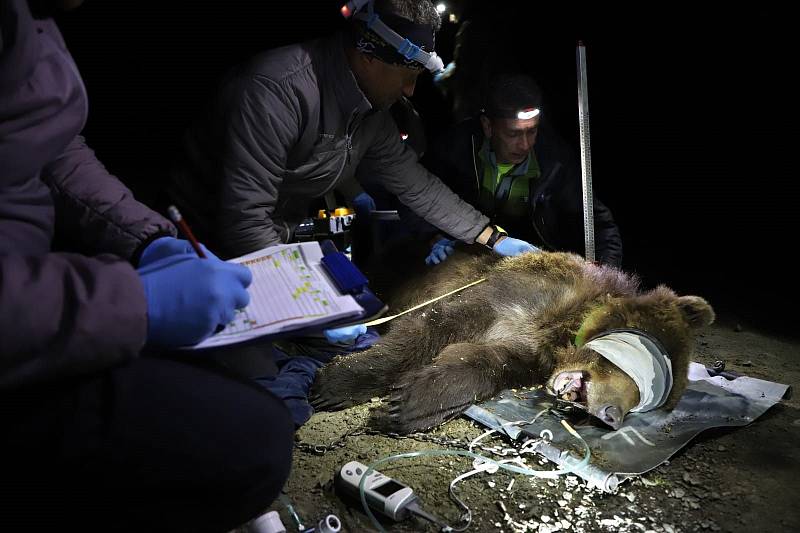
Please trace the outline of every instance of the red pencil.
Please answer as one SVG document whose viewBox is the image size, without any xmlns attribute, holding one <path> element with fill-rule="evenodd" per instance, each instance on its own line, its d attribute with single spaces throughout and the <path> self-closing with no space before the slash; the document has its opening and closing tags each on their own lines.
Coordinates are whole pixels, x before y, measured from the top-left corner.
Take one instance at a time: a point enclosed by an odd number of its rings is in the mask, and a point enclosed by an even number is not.
<svg viewBox="0 0 800 533">
<path fill-rule="evenodd" d="M 186 222 L 183 218 L 178 209 L 173 205 L 167 208 L 168 216 L 179 228 L 185 236 L 199 257 L 205 259 L 206 255 Z"/>
</svg>

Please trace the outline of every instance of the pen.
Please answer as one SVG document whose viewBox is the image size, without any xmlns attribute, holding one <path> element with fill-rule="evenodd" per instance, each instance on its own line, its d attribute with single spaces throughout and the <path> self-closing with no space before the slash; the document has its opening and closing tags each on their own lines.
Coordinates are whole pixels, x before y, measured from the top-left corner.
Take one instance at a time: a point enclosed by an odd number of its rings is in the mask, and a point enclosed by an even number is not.
<svg viewBox="0 0 800 533">
<path fill-rule="evenodd" d="M 178 210 L 173 204 L 167 208 L 167 212 L 170 219 L 178 226 L 200 258 L 205 259 L 206 255 L 187 223 Z"/>
<path fill-rule="evenodd" d="M 183 218 L 176 206 L 172 205 L 167 208 L 168 216 L 180 229 L 186 237 L 200 259 L 206 259 L 207 257 L 205 253 L 187 223 Z M 225 324 L 219 324 L 213 334 L 219 333 L 225 329 Z"/>
</svg>

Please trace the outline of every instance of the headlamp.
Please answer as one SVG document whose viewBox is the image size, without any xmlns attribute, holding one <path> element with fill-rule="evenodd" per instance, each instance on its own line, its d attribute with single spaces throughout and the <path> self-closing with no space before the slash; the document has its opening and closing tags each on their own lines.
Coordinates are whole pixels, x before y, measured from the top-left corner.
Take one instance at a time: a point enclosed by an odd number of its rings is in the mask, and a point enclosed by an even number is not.
<svg viewBox="0 0 800 533">
<path fill-rule="evenodd" d="M 340 11 L 345 18 L 349 18 L 355 13 L 359 11 L 363 6 L 367 4 L 370 0 L 351 0 L 341 7 Z"/>
<path fill-rule="evenodd" d="M 481 113 L 492 119 L 511 119 L 528 120 L 540 116 L 541 112 L 541 109 L 537 107 L 529 107 L 521 109 L 517 108 L 509 108 L 488 106 L 488 108 L 481 109 Z"/>
<path fill-rule="evenodd" d="M 406 59 L 417 63 L 431 72 L 436 73 L 444 69 L 444 64 L 441 58 L 433 51 L 429 53 L 423 50 L 408 39 L 403 37 L 387 26 L 373 10 L 374 0 L 350 0 L 339 10 L 345 18 L 353 18 L 365 23 L 368 30 L 372 31 L 392 47 Z M 367 12 L 362 11 L 366 4 Z"/>
<path fill-rule="evenodd" d="M 528 108 L 518 111 L 516 117 L 521 120 L 528 120 L 534 118 L 540 114 L 540 108 Z"/>
</svg>

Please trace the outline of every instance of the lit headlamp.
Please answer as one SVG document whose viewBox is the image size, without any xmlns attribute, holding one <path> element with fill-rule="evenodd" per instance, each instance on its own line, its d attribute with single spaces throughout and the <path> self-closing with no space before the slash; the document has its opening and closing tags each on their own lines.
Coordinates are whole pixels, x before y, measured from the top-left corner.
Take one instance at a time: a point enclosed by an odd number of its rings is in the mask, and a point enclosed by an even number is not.
<svg viewBox="0 0 800 533">
<path fill-rule="evenodd" d="M 485 115 L 491 118 L 500 119 L 512 119 L 527 120 L 535 118 L 541 114 L 540 108 L 536 107 L 530 107 L 521 109 L 495 108 L 490 108 L 481 110 Z"/>
<path fill-rule="evenodd" d="M 521 120 L 528 120 L 534 118 L 540 114 L 540 108 L 528 108 L 518 111 L 516 117 Z"/>
<path fill-rule="evenodd" d="M 351 0 L 341 7 L 340 11 L 345 18 L 352 18 L 364 22 L 367 28 L 376 34 L 407 60 L 415 62 L 433 73 L 441 71 L 444 67 L 442 59 L 433 51 L 429 52 L 425 51 L 408 39 L 403 37 L 386 25 L 373 10 L 374 0 Z M 362 11 L 366 4 L 367 12 Z"/>
<path fill-rule="evenodd" d="M 351 0 L 341 7 L 340 11 L 345 18 L 349 18 L 356 12 L 360 10 L 363 6 L 367 4 L 370 0 Z"/>
</svg>

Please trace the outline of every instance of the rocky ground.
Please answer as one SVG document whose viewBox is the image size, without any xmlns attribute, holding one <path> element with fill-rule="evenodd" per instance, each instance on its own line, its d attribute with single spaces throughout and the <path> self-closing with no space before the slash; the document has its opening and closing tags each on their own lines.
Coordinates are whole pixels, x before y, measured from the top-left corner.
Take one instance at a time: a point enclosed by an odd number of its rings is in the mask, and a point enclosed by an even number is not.
<svg viewBox="0 0 800 533">
<path fill-rule="evenodd" d="M 472 522 L 468 531 L 512 532 L 595 531 L 645 532 L 714 531 L 754 531 L 789 532 L 800 531 L 800 499 L 800 406 L 796 395 L 775 406 L 747 427 L 706 431 L 667 462 L 643 476 L 622 483 L 613 495 L 588 488 L 581 479 L 570 475 L 552 481 L 503 472 L 478 474 L 458 483 L 457 493 L 472 510 Z M 299 530 L 286 505 L 288 501 L 307 528 L 331 512 L 341 519 L 344 531 L 360 532 L 377 530 L 359 507 L 346 504 L 333 493 L 333 473 L 351 459 L 369 464 L 383 457 L 404 452 L 442 448 L 437 443 L 424 439 L 396 439 L 368 433 L 339 438 L 363 425 L 370 406 L 360 406 L 342 412 L 317 414 L 296 434 L 299 444 L 294 457 L 293 471 L 285 490 L 285 499 L 274 504 L 289 532 Z M 800 381 L 800 341 L 763 334 L 724 314 L 710 329 L 698 337 L 694 360 L 709 365 L 718 360 L 726 361 L 726 369 L 795 387 Z M 448 484 L 457 476 L 472 469 L 471 460 L 462 456 L 406 458 L 380 466 L 383 472 L 413 487 L 428 510 L 456 526 L 462 512 L 448 496 Z M 461 417 L 429 433 L 435 437 L 464 444 L 480 435 L 485 429 Z M 386 531 L 438 531 L 437 527 L 413 517 L 400 523 L 384 522 Z M 340 444 L 321 454 L 309 452 L 307 444 L 324 444 L 333 442 Z M 539 464 L 540 469 L 554 468 L 553 464 Z M 499 440 L 494 444 L 509 445 Z"/>
</svg>

